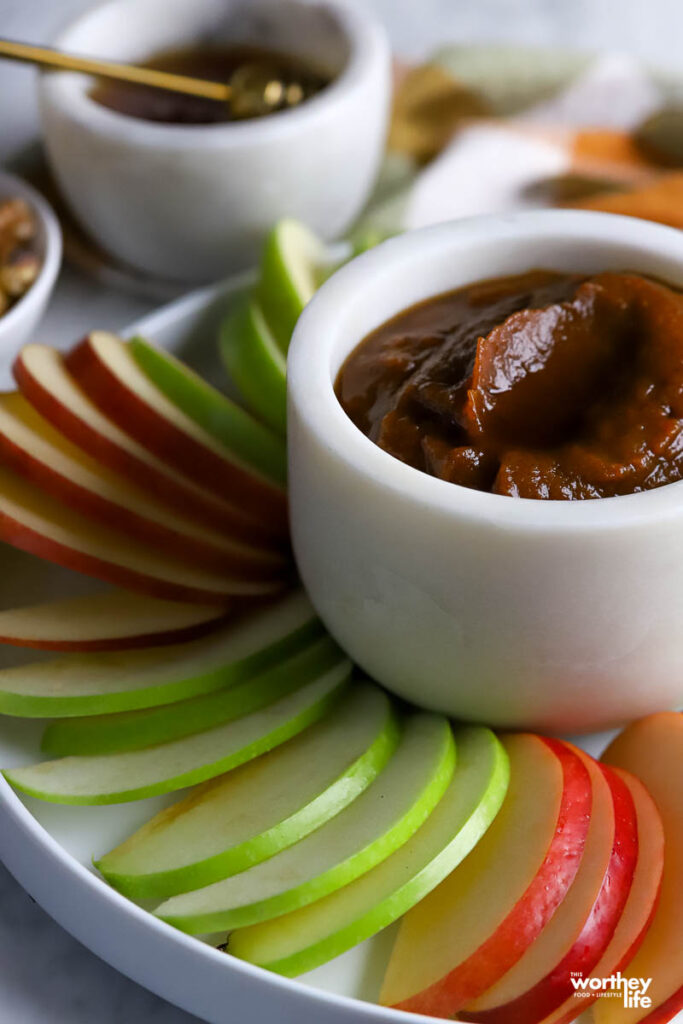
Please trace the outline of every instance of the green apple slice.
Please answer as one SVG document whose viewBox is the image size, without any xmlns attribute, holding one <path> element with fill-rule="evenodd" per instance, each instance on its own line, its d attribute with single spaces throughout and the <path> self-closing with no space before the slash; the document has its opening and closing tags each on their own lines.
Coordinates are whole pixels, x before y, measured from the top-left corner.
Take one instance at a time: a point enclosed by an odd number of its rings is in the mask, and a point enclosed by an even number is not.
<svg viewBox="0 0 683 1024">
<path fill-rule="evenodd" d="M 187 416 L 232 451 L 240 459 L 281 486 L 286 480 L 286 448 L 281 438 L 275 434 L 171 354 L 157 348 L 142 338 L 136 336 L 129 343 L 136 362 L 159 389 Z"/>
<path fill-rule="evenodd" d="M 384 860 L 407 841 L 423 823 L 442 797 L 452 778 L 456 760 L 452 732 L 446 719 L 433 715 L 416 715 L 409 720 L 397 751 L 380 776 L 347 808 L 300 842 L 242 873 L 197 890 L 173 897 L 156 909 L 156 915 L 184 931 L 194 934 L 237 928 L 274 918 L 304 906 L 345 886 Z"/>
<path fill-rule="evenodd" d="M 505 751 L 492 732 L 482 726 L 456 730 L 457 765 L 450 786 L 427 820 L 410 839 L 387 859 L 345 887 L 313 903 L 272 920 L 235 931 L 229 938 L 228 951 L 236 956 L 287 976 L 295 976 L 328 961 L 389 925 L 438 885 L 474 847 L 495 817 L 503 801 L 509 777 L 509 765 Z"/>
<path fill-rule="evenodd" d="M 327 250 L 323 242 L 301 222 L 288 218 L 279 221 L 273 228 L 267 238 L 263 250 L 257 294 L 268 324 L 282 350 L 286 354 L 296 322 L 318 286 L 318 273 L 328 260 Z"/>
<path fill-rule="evenodd" d="M 46 753 L 54 756 L 93 755 L 140 749 L 186 736 L 238 718 L 267 706 L 316 678 L 344 658 L 343 653 L 330 638 L 324 637 L 311 646 L 237 685 L 229 686 L 214 692 L 163 706 L 119 713 L 58 720 L 49 725 L 44 733 L 41 748 Z"/>
<path fill-rule="evenodd" d="M 244 299 L 236 304 L 223 322 L 220 337 L 220 352 L 227 370 L 251 411 L 282 437 L 286 432 L 286 363 L 285 358 L 269 328 L 259 305 L 251 299 Z"/>
<path fill-rule="evenodd" d="M 292 741 L 204 786 L 171 807 L 164 810 L 113 851 L 105 855 L 96 865 L 114 887 L 132 898 L 158 900 L 204 886 L 252 867 L 304 838 L 356 799 L 382 770 L 398 744 L 400 732 L 397 718 L 374 692 L 361 687 L 328 716 Z"/>
<path fill-rule="evenodd" d="M 199 640 L 145 650 L 70 654 L 44 661 L 0 670 L 0 713 L 23 717 L 67 717 L 79 715 L 111 713 L 166 704 L 207 693 L 238 682 L 268 667 L 322 633 L 322 627 L 304 593 L 297 591 L 242 620 L 230 624 Z"/>
<path fill-rule="evenodd" d="M 18 789 L 30 795 L 49 802 L 68 804 L 104 804 L 119 803 L 177 790 L 216 777 L 270 750 L 289 739 L 328 713 L 348 684 L 351 668 L 350 662 L 341 662 L 319 678 L 264 709 L 223 725 L 161 745 L 141 750 L 90 757 L 70 757 L 44 762 L 5 772 L 6 779 Z"/>
</svg>

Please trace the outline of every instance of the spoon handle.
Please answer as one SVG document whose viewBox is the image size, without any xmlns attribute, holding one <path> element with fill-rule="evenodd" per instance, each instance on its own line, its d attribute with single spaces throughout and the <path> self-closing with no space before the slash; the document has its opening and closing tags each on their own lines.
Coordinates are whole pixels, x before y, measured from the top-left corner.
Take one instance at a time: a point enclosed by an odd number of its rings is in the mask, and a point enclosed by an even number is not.
<svg viewBox="0 0 683 1024">
<path fill-rule="evenodd" d="M 67 70 L 91 74 L 101 77 L 115 79 L 205 98 L 226 102 L 230 101 L 232 89 L 228 84 L 213 82 L 151 69 L 73 55 L 49 48 L 36 46 L 10 40 L 0 39 L 0 56 L 39 65 L 47 68 Z"/>
</svg>

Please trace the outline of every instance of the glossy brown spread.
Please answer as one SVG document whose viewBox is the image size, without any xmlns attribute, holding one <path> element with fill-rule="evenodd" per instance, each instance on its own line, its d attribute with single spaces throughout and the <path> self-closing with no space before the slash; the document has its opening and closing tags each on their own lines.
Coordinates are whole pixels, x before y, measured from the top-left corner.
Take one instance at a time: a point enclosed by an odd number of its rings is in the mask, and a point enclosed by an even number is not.
<svg viewBox="0 0 683 1024">
<path fill-rule="evenodd" d="M 352 421 L 379 446 L 402 461 L 442 479 L 476 489 L 526 498 L 579 499 L 620 495 L 657 487 L 683 478 L 683 294 L 664 284 L 633 273 L 601 273 L 590 277 L 533 271 L 518 276 L 482 282 L 420 303 L 381 326 L 360 343 L 342 366 L 335 386 L 339 400 Z"/>
<path fill-rule="evenodd" d="M 222 83 L 232 82 L 234 74 L 249 68 L 268 69 L 268 75 L 280 81 L 285 85 L 293 83 L 302 87 L 306 96 L 311 96 L 325 87 L 330 79 L 300 57 L 264 48 L 242 44 L 219 46 L 202 45 L 158 53 L 139 63 L 141 67 Z M 102 80 L 95 85 L 90 94 L 97 102 L 119 113 L 151 121 L 175 124 L 212 124 L 240 119 L 239 103 L 232 105 L 218 101 L 115 80 Z"/>
</svg>

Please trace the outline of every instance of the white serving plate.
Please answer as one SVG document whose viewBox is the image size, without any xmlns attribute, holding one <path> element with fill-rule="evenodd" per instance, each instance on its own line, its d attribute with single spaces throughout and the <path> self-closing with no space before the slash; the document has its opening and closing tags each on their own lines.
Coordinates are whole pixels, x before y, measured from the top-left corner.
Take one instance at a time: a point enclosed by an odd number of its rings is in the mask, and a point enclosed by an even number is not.
<svg viewBox="0 0 683 1024">
<path fill-rule="evenodd" d="M 390 928 L 328 964 L 296 980 L 288 980 L 228 956 L 208 944 L 174 930 L 111 889 L 91 868 L 91 859 L 111 848 L 177 795 L 106 807 L 69 807 L 49 804 L 16 794 L 0 776 L 0 857 L 17 880 L 58 923 L 104 960 L 148 989 L 212 1024 L 271 1021 L 275 1024 L 406 1024 L 434 1019 L 387 1009 L 374 1004 L 395 929 Z M 216 343 L 219 321 L 236 294 L 250 283 L 251 275 L 242 275 L 223 285 L 199 290 L 160 309 L 123 332 L 128 336 L 139 333 L 180 355 L 208 378 L 224 384 Z M 0 608 L 95 589 L 93 582 L 0 545 Z M 37 760 L 39 739 L 44 722 L 0 717 L 0 766 L 6 768 Z M 0 648 L 0 665 L 39 658 L 38 652 Z M 603 749 L 609 734 L 580 738 L 581 745 L 595 755 Z"/>
</svg>

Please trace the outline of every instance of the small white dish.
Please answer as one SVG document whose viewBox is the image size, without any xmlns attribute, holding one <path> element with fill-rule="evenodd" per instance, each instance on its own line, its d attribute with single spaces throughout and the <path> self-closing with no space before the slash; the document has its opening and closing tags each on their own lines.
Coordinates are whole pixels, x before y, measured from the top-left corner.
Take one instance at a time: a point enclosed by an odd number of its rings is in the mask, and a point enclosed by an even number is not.
<svg viewBox="0 0 683 1024">
<path fill-rule="evenodd" d="M 0 202 L 13 198 L 20 198 L 26 201 L 34 212 L 37 223 L 37 236 L 35 242 L 35 250 L 41 261 L 41 268 L 37 278 L 27 292 L 0 319 L 0 374 L 4 374 L 20 347 L 29 339 L 42 316 L 52 293 L 61 264 L 62 252 L 62 234 L 57 218 L 46 200 L 32 187 L 22 179 L 0 170 Z"/>
<path fill-rule="evenodd" d="M 360 6 L 351 8 L 342 0 L 113 0 L 87 12 L 55 39 L 56 46 L 72 52 L 131 62 L 142 60 L 154 53 L 206 40 L 262 43 L 309 58 L 333 75 L 331 85 L 299 107 L 259 119 L 218 125 L 176 125 L 155 123 L 118 114 L 90 98 L 91 77 L 69 73 L 47 73 L 40 79 L 40 102 L 48 157 L 61 190 L 83 229 L 119 261 L 159 277 L 186 282 L 210 281 L 255 263 L 261 240 L 274 221 L 285 215 L 301 219 L 325 238 L 339 236 L 360 211 L 375 180 L 384 147 L 390 96 L 390 52 L 382 27 Z"/>
<path fill-rule="evenodd" d="M 639 271 L 683 287 L 683 233 L 645 221 L 584 212 L 550 211 L 468 219 L 410 233 L 385 243 L 342 268 L 315 295 L 296 327 L 288 364 L 291 522 L 295 552 L 302 578 L 322 619 L 351 657 L 389 689 L 416 704 L 496 726 L 574 732 L 603 729 L 649 712 L 683 705 L 683 482 L 623 497 L 571 502 L 518 499 L 470 490 L 424 474 L 385 453 L 356 428 L 335 397 L 334 381 L 345 358 L 372 329 L 421 300 L 476 281 L 537 268 L 591 273 L 608 269 Z"/>
</svg>

